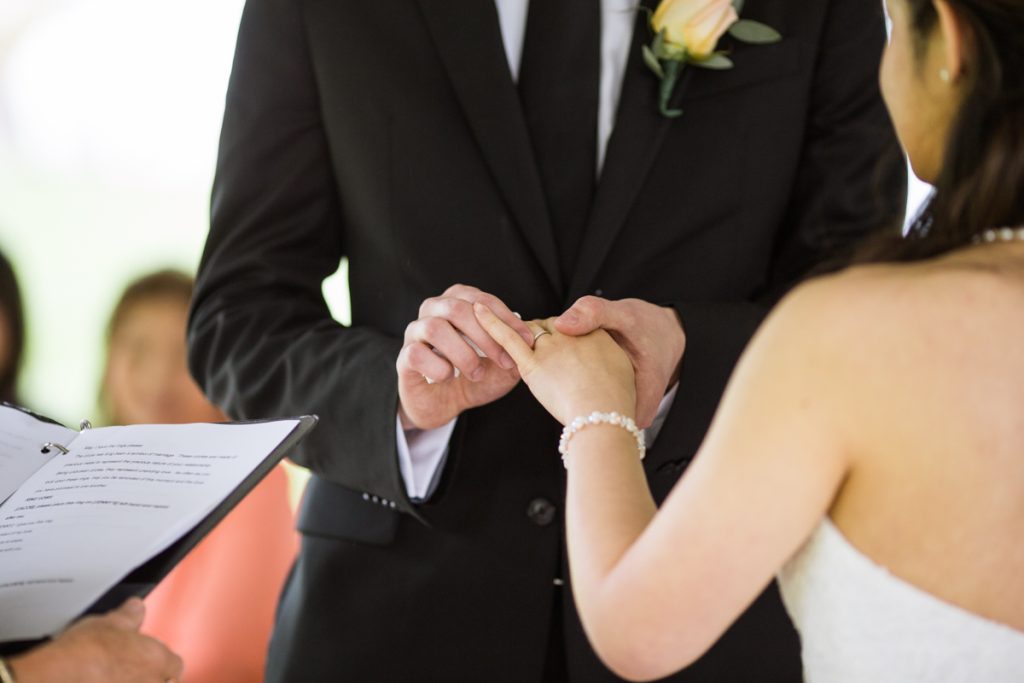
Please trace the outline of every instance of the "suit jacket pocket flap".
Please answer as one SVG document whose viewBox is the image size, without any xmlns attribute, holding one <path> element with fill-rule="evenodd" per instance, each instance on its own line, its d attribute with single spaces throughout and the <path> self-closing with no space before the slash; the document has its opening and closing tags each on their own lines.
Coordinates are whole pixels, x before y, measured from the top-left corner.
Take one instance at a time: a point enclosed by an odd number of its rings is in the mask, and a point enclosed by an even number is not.
<svg viewBox="0 0 1024 683">
<path fill-rule="evenodd" d="M 325 480 L 314 475 L 309 480 L 298 516 L 297 527 L 301 534 L 340 539 L 377 545 L 386 545 L 392 542 L 396 534 L 400 513 L 364 498 L 363 494 Z"/>
</svg>

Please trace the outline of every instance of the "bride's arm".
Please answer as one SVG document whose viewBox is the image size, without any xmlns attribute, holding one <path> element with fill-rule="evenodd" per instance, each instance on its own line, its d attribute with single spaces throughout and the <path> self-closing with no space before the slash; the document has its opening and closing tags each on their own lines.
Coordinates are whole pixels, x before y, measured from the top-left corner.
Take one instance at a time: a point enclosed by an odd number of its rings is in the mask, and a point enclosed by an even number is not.
<svg viewBox="0 0 1024 683">
<path fill-rule="evenodd" d="M 851 405 L 856 405 L 850 363 L 840 360 L 857 337 L 847 337 L 842 324 L 833 324 L 836 298 L 813 283 L 795 292 L 773 313 L 740 361 L 701 450 L 658 514 L 647 486 L 635 439 L 624 429 L 606 425 L 585 427 L 571 439 L 566 460 L 569 472 L 566 511 L 569 558 L 573 590 L 584 627 L 599 656 L 618 674 L 633 680 L 657 679 L 688 665 L 705 652 L 759 594 L 825 515 L 847 471 L 846 440 Z M 477 311 L 482 323 L 518 363 L 524 380 L 549 411 L 563 423 L 594 410 L 633 414 L 632 374 L 614 343 L 604 333 L 576 340 L 555 334 L 541 338 L 533 351 L 485 310 Z"/>
</svg>

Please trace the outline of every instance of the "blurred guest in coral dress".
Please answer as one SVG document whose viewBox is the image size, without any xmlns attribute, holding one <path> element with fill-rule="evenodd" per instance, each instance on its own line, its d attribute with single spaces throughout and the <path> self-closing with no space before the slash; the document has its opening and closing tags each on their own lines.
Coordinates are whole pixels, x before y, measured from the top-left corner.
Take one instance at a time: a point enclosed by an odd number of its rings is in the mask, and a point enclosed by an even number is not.
<svg viewBox="0 0 1024 683">
<path fill-rule="evenodd" d="M 185 664 L 184 683 L 261 681 L 277 597 L 298 547 L 289 503 L 287 473 L 279 466 L 237 506 L 146 599 L 147 619 L 143 630 L 163 641 L 183 657 Z M 192 290 L 192 278 L 174 271 L 161 271 L 141 278 L 127 288 L 113 311 L 108 329 L 108 357 L 100 399 L 112 424 L 223 421 L 226 417 L 205 398 L 186 370 L 185 323 Z"/>
</svg>

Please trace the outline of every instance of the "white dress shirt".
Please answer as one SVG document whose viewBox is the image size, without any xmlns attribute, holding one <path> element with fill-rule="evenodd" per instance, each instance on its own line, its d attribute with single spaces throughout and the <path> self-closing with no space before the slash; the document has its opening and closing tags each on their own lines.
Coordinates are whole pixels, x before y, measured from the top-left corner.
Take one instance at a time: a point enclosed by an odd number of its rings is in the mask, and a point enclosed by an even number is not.
<svg viewBox="0 0 1024 683">
<path fill-rule="evenodd" d="M 602 168 L 608 141 L 612 132 L 631 44 L 636 12 L 636 0 L 601 0 L 601 56 L 600 95 L 598 117 L 598 137 L 597 172 Z M 434 430 L 404 430 L 396 417 L 397 446 L 400 469 L 410 500 L 421 503 L 433 493 L 447 455 L 448 446 L 456 420 Z M 527 21 L 529 0 L 495 0 L 505 50 L 513 80 L 518 78 Z M 652 443 L 675 396 L 675 387 L 661 402 L 657 419 L 648 432 L 648 445 Z"/>
</svg>

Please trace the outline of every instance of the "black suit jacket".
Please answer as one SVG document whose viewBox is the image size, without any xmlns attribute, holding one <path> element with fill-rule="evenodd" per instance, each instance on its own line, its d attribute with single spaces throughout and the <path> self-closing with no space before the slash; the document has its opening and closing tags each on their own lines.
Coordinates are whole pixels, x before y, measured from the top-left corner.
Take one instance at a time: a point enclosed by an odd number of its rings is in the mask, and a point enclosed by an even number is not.
<svg viewBox="0 0 1024 683">
<path fill-rule="evenodd" d="M 316 412 L 322 421 L 293 458 L 314 472 L 300 518 L 303 547 L 282 600 L 269 663 L 269 680 L 536 681 L 542 676 L 554 600 L 565 602 L 565 641 L 572 680 L 613 680 L 594 657 L 581 632 L 567 590 L 552 583 L 566 574 L 560 536 L 564 478 L 555 448 L 559 428 L 523 389 L 459 417 L 439 489 L 426 505 L 408 502 L 396 460 L 396 361 L 404 329 L 425 299 L 456 283 L 471 284 L 498 296 L 527 318 L 555 315 L 584 293 L 674 304 L 688 337 L 679 395 L 645 464 L 656 497 L 663 498 L 695 452 L 738 355 L 773 300 L 815 263 L 903 208 L 903 169 L 893 138 L 875 81 L 884 35 L 879 3 L 861 0 L 748 0 L 744 14 L 776 26 L 786 38 L 775 46 L 734 45 L 732 71 L 687 70 L 674 101 L 685 113 L 673 121 L 656 113 L 657 82 L 641 63 L 639 45 L 650 37 L 640 21 L 586 237 L 574 273 L 561 274 L 543 192 L 507 63 L 493 0 L 249 0 L 244 11 L 227 101 L 208 240 L 190 323 L 190 366 L 209 395 L 237 419 Z M 679 680 L 798 679 L 798 641 L 771 589 L 717 647 Z M 344 257 L 350 262 L 351 326 L 332 320 L 320 287 Z"/>
</svg>

